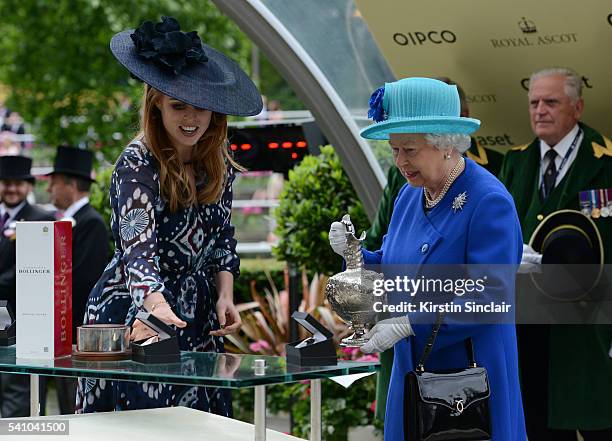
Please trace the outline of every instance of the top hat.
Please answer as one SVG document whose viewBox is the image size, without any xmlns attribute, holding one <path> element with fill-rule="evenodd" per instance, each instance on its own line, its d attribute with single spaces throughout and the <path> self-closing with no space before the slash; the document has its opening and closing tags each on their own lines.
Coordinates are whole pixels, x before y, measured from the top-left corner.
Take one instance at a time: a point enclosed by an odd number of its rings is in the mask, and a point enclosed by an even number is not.
<svg viewBox="0 0 612 441">
<path fill-rule="evenodd" d="M 154 24 L 146 20 L 137 30 L 126 30 L 113 36 L 110 45 L 111 51 L 118 61 L 135 77 L 166 95 L 198 108 L 229 115 L 244 116 L 258 115 L 263 107 L 261 96 L 255 85 L 243 70 L 232 60 L 208 45 L 203 44 L 195 31 L 187 33 L 181 32 L 178 21 L 170 17 L 162 17 L 162 22 Z"/>
<path fill-rule="evenodd" d="M 91 178 L 91 174 L 93 161 L 93 154 L 91 151 L 67 146 L 58 146 L 57 153 L 54 162 L 54 169 L 47 175 L 60 174 L 81 178 L 95 183 L 95 180 Z"/>
<path fill-rule="evenodd" d="M 32 159 L 24 156 L 0 156 L 0 180 L 25 180 L 33 183 L 35 179 L 31 173 Z"/>
<path fill-rule="evenodd" d="M 603 269 L 604 257 L 603 241 L 596 225 L 591 219 L 578 211 L 566 209 L 554 212 L 545 217 L 532 234 L 529 244 L 535 251 L 542 254 L 543 273 L 532 277 L 538 288 L 546 294 L 560 300 L 577 300 L 592 290 L 598 283 Z"/>
<path fill-rule="evenodd" d="M 460 117 L 460 100 L 456 85 L 450 85 L 438 80 L 427 78 L 406 78 L 395 82 L 385 83 L 384 87 L 378 89 L 372 94 L 368 116 L 373 117 L 376 123 L 364 128 L 360 133 L 362 137 L 369 139 L 388 140 L 391 133 L 469 134 L 477 130 L 480 125 L 480 121 L 472 118 Z"/>
</svg>

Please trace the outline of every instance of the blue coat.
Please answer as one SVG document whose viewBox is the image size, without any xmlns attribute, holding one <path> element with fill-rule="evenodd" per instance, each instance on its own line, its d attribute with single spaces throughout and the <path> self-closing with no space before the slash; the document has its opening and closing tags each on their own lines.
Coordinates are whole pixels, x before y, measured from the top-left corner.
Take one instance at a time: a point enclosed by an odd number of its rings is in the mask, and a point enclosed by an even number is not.
<svg viewBox="0 0 612 441">
<path fill-rule="evenodd" d="M 381 249 L 377 252 L 363 251 L 365 264 L 520 264 L 523 243 L 520 225 L 513 200 L 503 185 L 491 174 L 467 158 L 465 171 L 458 177 L 440 203 L 426 214 L 423 208 L 423 189 L 404 185 L 398 196 L 389 228 Z M 443 323 L 426 366 L 430 371 L 468 367 L 464 341 L 468 337 L 472 338 L 477 363 L 487 369 L 491 391 L 490 402 L 493 436 L 494 441 L 520 441 L 526 439 L 523 410 L 519 382 L 516 338 L 514 324 L 455 324 Z M 404 441 L 403 418 L 404 375 L 415 369 L 433 325 L 418 324 L 413 326 L 415 335 L 396 343 L 385 418 L 385 440 Z M 452 208 L 453 201 L 461 192 L 466 192 L 467 200 L 462 209 L 455 212 Z"/>
</svg>

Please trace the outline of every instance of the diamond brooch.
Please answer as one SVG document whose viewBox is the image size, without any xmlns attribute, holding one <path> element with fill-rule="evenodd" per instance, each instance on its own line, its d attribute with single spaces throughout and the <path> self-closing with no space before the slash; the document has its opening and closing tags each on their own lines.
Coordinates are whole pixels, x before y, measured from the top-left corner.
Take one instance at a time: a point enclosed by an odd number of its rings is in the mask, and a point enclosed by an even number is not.
<svg viewBox="0 0 612 441">
<path fill-rule="evenodd" d="M 462 210 L 463 207 L 467 200 L 467 192 L 465 191 L 456 196 L 452 203 L 452 208 L 455 213 L 458 211 Z"/>
</svg>

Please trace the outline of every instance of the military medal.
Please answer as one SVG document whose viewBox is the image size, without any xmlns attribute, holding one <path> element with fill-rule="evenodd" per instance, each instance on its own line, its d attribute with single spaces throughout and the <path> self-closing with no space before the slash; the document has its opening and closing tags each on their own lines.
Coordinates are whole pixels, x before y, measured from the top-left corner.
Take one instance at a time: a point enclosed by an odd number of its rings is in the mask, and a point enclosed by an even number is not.
<svg viewBox="0 0 612 441">
<path fill-rule="evenodd" d="M 591 217 L 595 219 L 599 218 L 601 214 L 600 211 L 598 199 L 598 194 L 595 190 L 591 190 L 590 193 L 592 206 L 591 213 Z"/>
<path fill-rule="evenodd" d="M 580 211 L 586 216 L 590 216 L 591 212 L 591 205 L 589 199 L 589 192 L 587 191 L 581 191 L 580 193 L 579 191 L 580 207 Z"/>
<path fill-rule="evenodd" d="M 605 189 L 600 189 L 600 198 L 602 202 L 602 207 L 600 211 L 601 217 L 609 217 L 611 213 L 610 212 L 609 202 L 608 195 L 608 190 L 610 189 L 603 190 Z"/>
</svg>

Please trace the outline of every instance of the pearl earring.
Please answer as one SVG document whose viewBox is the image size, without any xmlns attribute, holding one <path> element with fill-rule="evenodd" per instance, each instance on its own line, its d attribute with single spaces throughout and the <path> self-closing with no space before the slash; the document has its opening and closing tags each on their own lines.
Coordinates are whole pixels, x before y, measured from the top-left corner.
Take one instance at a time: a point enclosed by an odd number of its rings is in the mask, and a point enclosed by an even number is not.
<svg viewBox="0 0 612 441">
<path fill-rule="evenodd" d="M 445 158 L 448 160 L 450 160 L 451 156 L 451 153 L 450 152 L 445 154 Z"/>
</svg>

